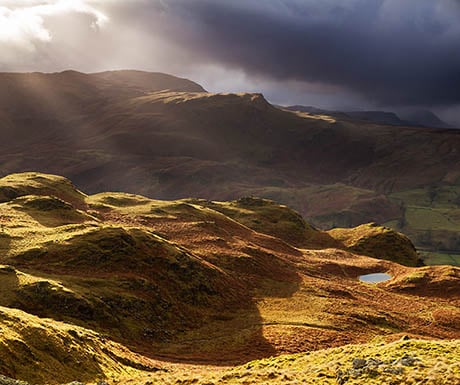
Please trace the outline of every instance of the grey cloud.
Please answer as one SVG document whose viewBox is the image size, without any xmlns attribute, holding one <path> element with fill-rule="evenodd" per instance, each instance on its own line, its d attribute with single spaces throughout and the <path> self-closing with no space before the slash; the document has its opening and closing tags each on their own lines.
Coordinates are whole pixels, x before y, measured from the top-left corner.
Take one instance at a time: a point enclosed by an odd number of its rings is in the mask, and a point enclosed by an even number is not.
<svg viewBox="0 0 460 385">
<path fill-rule="evenodd" d="M 460 10 L 455 1 L 411 0 L 298 1 L 292 0 L 265 1 L 251 0 L 218 1 L 202 0 L 191 1 L 179 0 L 162 1 L 163 8 L 162 12 L 152 16 L 155 21 L 153 30 L 178 44 L 198 61 L 207 61 L 273 79 L 323 83 L 341 86 L 359 93 L 378 103 L 416 105 L 447 105 L 460 103 L 460 30 L 459 26 Z"/>
<path fill-rule="evenodd" d="M 256 86 L 268 93 L 273 100 L 289 99 L 290 90 L 296 95 L 319 95 L 317 99 L 336 105 L 344 94 L 363 105 L 403 106 L 414 105 L 444 108 L 460 105 L 460 7 L 457 0 L 209 0 L 86 0 L 93 10 L 108 16 L 109 22 L 99 30 L 91 29 L 95 13 L 63 15 L 45 18 L 44 25 L 54 37 L 50 42 L 36 42 L 35 51 L 19 54 L 14 48 L 2 49 L 4 59 L 0 58 L 0 70 L 37 70 L 52 71 L 72 68 L 89 72 L 106 69 L 133 68 L 174 73 L 182 76 L 198 74 L 205 87 L 214 90 L 221 86 L 227 90 L 235 90 L 248 83 L 247 89 L 254 90 Z M 234 74 L 243 74 L 237 81 L 232 79 Z"/>
</svg>

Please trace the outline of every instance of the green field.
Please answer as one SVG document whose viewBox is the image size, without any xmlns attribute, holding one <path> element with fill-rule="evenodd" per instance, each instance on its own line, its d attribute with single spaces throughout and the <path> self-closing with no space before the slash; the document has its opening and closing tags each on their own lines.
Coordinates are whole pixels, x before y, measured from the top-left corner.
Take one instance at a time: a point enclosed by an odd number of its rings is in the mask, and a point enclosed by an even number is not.
<svg viewBox="0 0 460 385">
<path fill-rule="evenodd" d="M 426 265 L 449 265 L 460 266 L 460 253 L 456 254 L 449 253 L 435 252 L 423 251 L 419 251 Z"/>
<path fill-rule="evenodd" d="M 446 264 L 460 266 L 460 186 L 432 186 L 430 187 L 408 190 L 392 194 L 390 198 L 404 206 L 404 219 L 396 221 L 387 222 L 385 225 L 408 235 L 420 251 L 421 256 L 427 265 L 441 265 Z"/>
</svg>

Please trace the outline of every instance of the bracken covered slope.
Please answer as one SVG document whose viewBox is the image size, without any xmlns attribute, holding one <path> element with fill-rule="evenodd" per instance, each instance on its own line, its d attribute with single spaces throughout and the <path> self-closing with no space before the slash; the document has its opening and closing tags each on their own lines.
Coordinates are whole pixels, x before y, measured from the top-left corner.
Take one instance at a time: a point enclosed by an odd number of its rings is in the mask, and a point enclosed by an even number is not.
<svg viewBox="0 0 460 385">
<path fill-rule="evenodd" d="M 205 370 L 201 365 L 232 365 L 286 353 L 299 353 L 359 343 L 399 340 L 403 335 L 427 339 L 459 339 L 459 269 L 454 267 L 407 267 L 388 260 L 371 258 L 365 254 L 379 256 L 387 238 L 380 235 L 388 229 L 370 225 L 371 231 L 358 230 L 338 234 L 321 232 L 308 225 L 298 214 L 288 208 L 263 199 L 249 198 L 233 202 L 214 202 L 196 199 L 161 201 L 126 193 L 104 193 L 88 196 L 78 190 L 65 178 L 46 174 L 27 173 L 10 175 L 0 180 L 0 328 L 0 374 L 36 383 L 62 383 L 74 380 L 89 382 L 103 379 L 150 378 L 145 370 L 156 371 L 152 380 L 173 381 L 179 374 L 193 383 L 193 374 Z M 407 238 L 392 232 L 389 249 L 395 260 L 408 251 Z M 358 275 L 385 271 L 394 277 L 389 281 L 376 285 L 361 283 Z M 364 241 L 356 241 L 355 234 L 365 234 Z M 233 374 L 221 374 L 231 382 Z M 285 365 L 285 358 L 275 365 Z"/>
</svg>

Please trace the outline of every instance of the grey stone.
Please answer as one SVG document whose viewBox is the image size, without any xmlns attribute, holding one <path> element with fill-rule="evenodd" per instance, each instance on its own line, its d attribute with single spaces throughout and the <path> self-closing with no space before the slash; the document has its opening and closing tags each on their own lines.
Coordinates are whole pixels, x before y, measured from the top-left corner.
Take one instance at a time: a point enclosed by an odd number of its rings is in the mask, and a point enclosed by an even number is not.
<svg viewBox="0 0 460 385">
<path fill-rule="evenodd" d="M 348 380 L 349 379 L 349 375 L 345 373 L 341 370 L 340 369 L 337 371 L 336 380 L 338 385 L 344 385 Z"/>
<path fill-rule="evenodd" d="M 364 369 L 349 369 L 348 372 L 349 376 L 351 376 L 353 378 L 357 378 L 364 374 Z"/>
<path fill-rule="evenodd" d="M 367 366 L 371 368 L 376 368 L 384 364 L 383 363 L 381 360 L 374 358 L 369 358 L 366 363 Z"/>
<path fill-rule="evenodd" d="M 355 358 L 352 363 L 353 370 L 354 369 L 359 369 L 363 368 L 367 365 L 367 361 L 363 359 L 359 358 Z"/>
<path fill-rule="evenodd" d="M 404 373 L 404 368 L 400 367 L 394 368 L 390 367 L 388 367 L 383 370 L 386 373 L 398 375 Z"/>
<path fill-rule="evenodd" d="M 393 363 L 394 365 L 413 366 L 414 366 L 417 361 L 419 361 L 419 359 L 408 355 L 406 355 L 401 358 L 397 360 Z"/>
<path fill-rule="evenodd" d="M 17 380 L 11 378 L 6 376 L 0 375 L 0 385 L 28 385 L 28 383 L 23 381 Z"/>
</svg>

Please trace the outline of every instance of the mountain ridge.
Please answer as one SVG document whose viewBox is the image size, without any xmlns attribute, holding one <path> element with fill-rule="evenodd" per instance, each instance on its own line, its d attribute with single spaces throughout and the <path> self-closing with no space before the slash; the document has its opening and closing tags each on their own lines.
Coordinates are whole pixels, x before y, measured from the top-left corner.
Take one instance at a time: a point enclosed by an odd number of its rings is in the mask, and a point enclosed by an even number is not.
<svg viewBox="0 0 460 385">
<path fill-rule="evenodd" d="M 244 196 L 254 195 L 279 201 L 295 208 L 318 228 L 351 227 L 370 222 L 378 222 L 409 235 L 425 253 L 428 261 L 445 261 L 437 254 L 441 250 L 454 253 L 450 263 L 454 263 L 459 248 L 454 228 L 460 185 L 460 155 L 456 150 L 460 145 L 459 130 L 391 126 L 330 116 L 280 110 L 270 104 L 259 94 L 215 94 L 203 92 L 199 85 L 196 92 L 190 92 L 190 82 L 175 78 L 171 87 L 183 84 L 184 91 L 159 90 L 148 92 L 139 88 L 139 80 L 132 80 L 132 72 L 108 72 L 94 77 L 74 72 L 46 75 L 15 74 L 18 81 L 7 83 L 8 75 L 1 75 L 0 114 L 3 118 L 0 175 L 31 170 L 66 175 L 90 193 L 112 190 L 128 191 L 161 199 L 175 199 L 196 196 L 214 200 L 234 200 Z M 112 79 L 117 76 L 123 77 L 118 82 Z"/>
<path fill-rule="evenodd" d="M 416 109 L 409 110 L 397 113 L 396 112 L 376 110 L 332 110 L 317 108 L 312 106 L 294 105 L 290 106 L 280 106 L 280 108 L 284 108 L 293 111 L 307 112 L 316 115 L 324 115 L 335 116 L 341 118 L 350 118 L 350 119 L 367 121 L 379 124 L 397 126 L 409 126 L 444 129 L 457 128 L 443 121 L 431 111 L 428 110 Z"/>
</svg>

